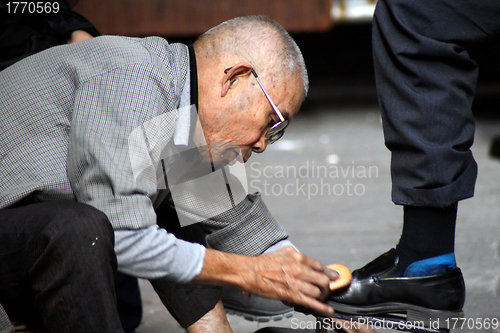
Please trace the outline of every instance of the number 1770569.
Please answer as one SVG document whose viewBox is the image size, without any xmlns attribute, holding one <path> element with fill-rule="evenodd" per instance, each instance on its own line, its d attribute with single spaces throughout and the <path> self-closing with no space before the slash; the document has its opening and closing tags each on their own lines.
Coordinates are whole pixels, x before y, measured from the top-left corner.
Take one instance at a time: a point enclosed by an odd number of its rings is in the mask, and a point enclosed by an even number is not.
<svg viewBox="0 0 500 333">
<path fill-rule="evenodd" d="M 24 13 L 37 14 L 43 14 L 58 13 L 60 9 L 60 6 L 58 2 L 26 2 L 23 1 L 19 2 L 7 2 L 6 5 L 8 14 Z"/>
</svg>

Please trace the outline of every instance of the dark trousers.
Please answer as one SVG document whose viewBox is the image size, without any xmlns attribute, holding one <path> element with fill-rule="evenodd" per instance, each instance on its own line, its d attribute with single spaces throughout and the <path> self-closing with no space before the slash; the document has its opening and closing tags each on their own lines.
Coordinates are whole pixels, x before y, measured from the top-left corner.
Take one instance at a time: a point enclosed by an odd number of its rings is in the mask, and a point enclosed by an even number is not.
<svg viewBox="0 0 500 333">
<path fill-rule="evenodd" d="M 137 279 L 119 273 L 115 280 L 116 264 L 113 231 L 107 217 L 101 212 L 90 206 L 72 201 L 61 201 L 32 204 L 0 210 L 0 303 L 5 309 L 11 320 L 30 324 L 36 328 L 40 326 L 54 332 L 123 332 L 115 298 L 114 280 L 128 291 L 119 293 L 122 300 L 118 305 L 124 328 L 129 332 L 139 324 L 141 316 Z M 193 283 L 181 284 L 162 279 L 150 281 L 163 303 L 182 327 L 188 327 L 212 309 L 220 298 L 221 288 Z M 196 225 L 180 228 L 175 211 L 167 207 L 159 210 L 159 224 L 180 238 L 193 242 L 204 243 L 205 233 Z"/>
<path fill-rule="evenodd" d="M 396 204 L 422 206 L 446 206 L 473 195 L 477 171 L 477 166 L 470 150 L 474 134 L 474 120 L 471 110 L 477 79 L 477 65 L 469 56 L 466 50 L 470 45 L 500 32 L 500 0 L 378 0 L 373 25 L 373 50 L 377 89 L 382 115 L 386 146 L 391 150 L 392 199 Z"/>
<path fill-rule="evenodd" d="M 22 207 L 0 210 L 0 303 L 4 308 L 12 321 L 28 322 L 37 317 L 43 326 L 52 332 L 123 332 L 117 312 L 113 280 L 116 267 L 113 232 L 107 217 L 102 213 L 87 205 L 71 201 L 58 201 L 26 205 Z"/>
<path fill-rule="evenodd" d="M 196 322 L 208 312 L 213 309 L 218 301 L 220 300 L 222 289 L 219 287 L 194 283 L 181 284 L 172 282 L 165 279 L 155 279 L 150 281 L 162 302 L 171 314 L 182 327 L 186 328 Z M 201 244 L 206 246 L 205 238 L 206 234 L 199 226 L 195 224 L 184 227 L 180 226 L 175 209 L 165 204 L 160 206 L 157 212 L 157 222 L 159 226 L 174 234 L 178 238 L 191 242 Z"/>
<path fill-rule="evenodd" d="M 123 330 L 127 333 L 132 332 L 140 325 L 142 318 L 143 311 L 142 304 L 142 300 L 138 280 L 137 278 L 123 273 L 117 272 L 115 276 L 115 287 L 117 302 L 117 308 Z"/>
</svg>

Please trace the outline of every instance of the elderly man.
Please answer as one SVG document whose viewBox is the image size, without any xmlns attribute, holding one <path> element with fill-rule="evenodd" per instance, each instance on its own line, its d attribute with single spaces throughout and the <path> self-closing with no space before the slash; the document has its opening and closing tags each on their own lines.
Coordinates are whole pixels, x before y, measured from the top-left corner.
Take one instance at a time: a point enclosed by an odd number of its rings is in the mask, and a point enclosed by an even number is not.
<svg viewBox="0 0 500 333">
<path fill-rule="evenodd" d="M 328 313 L 333 309 L 318 300 L 328 295 L 328 282 L 338 276 L 317 262 L 295 251 L 283 230 L 272 217 L 258 194 L 249 194 L 234 201 L 230 191 L 232 206 L 204 216 L 197 204 L 209 210 L 218 203 L 197 190 L 187 193 L 189 199 L 176 201 L 172 186 L 182 182 L 170 175 L 180 168 L 177 160 L 199 161 L 199 165 L 209 165 L 213 173 L 221 169 L 226 179 L 225 165 L 239 159 L 246 161 L 253 152 L 263 152 L 268 145 L 281 137 L 287 124 L 297 112 L 307 92 L 307 74 L 299 49 L 283 28 L 265 17 L 244 17 L 225 22 L 204 34 L 191 46 L 172 44 L 155 37 L 140 39 L 106 36 L 75 44 L 52 48 L 16 63 L 0 73 L 0 302 L 0 322 L 8 316 L 13 321 L 39 320 L 52 332 L 122 332 L 114 301 L 113 273 L 117 266 L 120 271 L 150 280 L 166 307 L 188 332 L 231 332 L 221 303 L 219 286 L 228 286 Z M 174 206 L 178 216 L 198 217 L 197 224 L 180 229 L 168 208 Z M 178 238 L 160 226 L 185 234 Z M 164 183 L 157 181 L 157 175 L 164 175 Z"/>
</svg>

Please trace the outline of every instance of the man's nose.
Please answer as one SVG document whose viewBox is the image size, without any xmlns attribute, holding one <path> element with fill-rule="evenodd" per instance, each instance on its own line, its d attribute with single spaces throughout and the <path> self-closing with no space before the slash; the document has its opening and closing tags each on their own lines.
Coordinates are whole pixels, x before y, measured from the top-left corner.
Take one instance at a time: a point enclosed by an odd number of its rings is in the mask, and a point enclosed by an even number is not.
<svg viewBox="0 0 500 333">
<path fill-rule="evenodd" d="M 267 147 L 268 143 L 268 138 L 265 137 L 265 135 L 262 135 L 259 140 L 253 145 L 253 149 L 252 150 L 257 153 L 261 153 L 264 152 Z"/>
</svg>

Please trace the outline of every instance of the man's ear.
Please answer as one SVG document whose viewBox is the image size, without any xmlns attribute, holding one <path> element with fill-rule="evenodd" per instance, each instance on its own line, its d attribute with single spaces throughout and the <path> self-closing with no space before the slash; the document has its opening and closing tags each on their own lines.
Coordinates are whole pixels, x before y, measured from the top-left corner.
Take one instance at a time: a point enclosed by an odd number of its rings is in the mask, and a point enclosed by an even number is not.
<svg viewBox="0 0 500 333">
<path fill-rule="evenodd" d="M 221 91 L 221 97 L 224 97 L 232 87 L 236 86 L 241 78 L 245 78 L 250 75 L 253 68 L 251 64 L 247 62 L 241 62 L 229 68 L 224 71 L 224 75 L 222 80 Z"/>
</svg>

